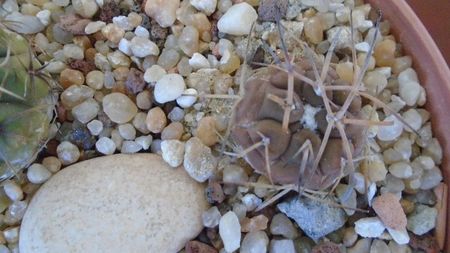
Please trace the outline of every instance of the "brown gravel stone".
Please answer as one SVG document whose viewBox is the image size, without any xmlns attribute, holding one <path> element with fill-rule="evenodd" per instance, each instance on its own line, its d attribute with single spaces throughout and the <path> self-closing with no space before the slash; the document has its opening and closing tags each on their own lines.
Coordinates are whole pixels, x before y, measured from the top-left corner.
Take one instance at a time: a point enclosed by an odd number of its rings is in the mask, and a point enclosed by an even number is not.
<svg viewBox="0 0 450 253">
<path fill-rule="evenodd" d="M 406 228 L 407 222 L 406 216 L 398 199 L 394 194 L 390 193 L 386 193 L 382 195 L 375 198 L 373 202 L 372 206 L 374 210 L 378 216 L 382 221 L 386 227 L 392 228 L 398 230 L 402 230 Z"/>
<path fill-rule="evenodd" d="M 426 253 L 438 253 L 439 251 L 439 247 L 435 237 L 434 237 L 430 235 L 418 236 L 412 233 L 410 233 L 410 246 L 414 249 L 418 250 L 422 250 Z"/>
<path fill-rule="evenodd" d="M 241 231 L 246 233 L 249 232 L 265 230 L 267 227 L 268 222 L 268 218 L 266 216 L 262 215 L 258 215 L 251 218 L 246 218 L 248 217 L 243 218 L 241 222 Z"/>
<path fill-rule="evenodd" d="M 146 84 L 143 77 L 143 73 L 137 69 L 135 68 L 130 68 L 125 84 L 127 88 L 128 91 L 133 94 L 136 94 L 140 92 L 145 88 Z"/>
<path fill-rule="evenodd" d="M 214 181 L 210 181 L 208 184 L 208 186 L 205 190 L 207 201 L 212 204 L 217 203 L 221 203 L 224 201 L 225 197 L 222 187 L 219 183 Z"/>
<path fill-rule="evenodd" d="M 204 117 L 199 121 L 195 136 L 199 138 L 206 146 L 211 146 L 217 143 L 218 141 L 218 137 L 216 133 L 216 121 L 214 117 L 206 116 L 208 117 Z"/>
<path fill-rule="evenodd" d="M 259 19 L 263 21 L 276 21 L 285 17 L 287 11 L 288 5 L 288 1 L 286 0 L 262 0 L 260 4 L 258 9 Z"/>
<path fill-rule="evenodd" d="M 60 20 L 58 24 L 62 29 L 71 33 L 74 35 L 85 35 L 85 34 L 84 30 L 87 25 L 87 24 L 91 22 L 89 19 L 85 19 L 77 15 L 73 14 L 67 14 L 69 15 L 64 15 L 60 17 Z"/>
<path fill-rule="evenodd" d="M 326 242 L 315 246 L 312 250 L 311 253 L 341 253 L 341 251 L 338 245 L 332 242 Z"/>
<path fill-rule="evenodd" d="M 218 251 L 214 248 L 204 243 L 197 241 L 190 241 L 186 244 L 185 248 L 185 252 L 188 253 L 217 253 Z"/>
<path fill-rule="evenodd" d="M 96 69 L 95 63 L 93 61 L 81 60 L 74 60 L 70 62 L 68 64 L 70 68 L 81 71 L 84 75 Z"/>
<path fill-rule="evenodd" d="M 120 15 L 120 11 L 119 7 L 115 1 L 106 1 L 100 11 L 99 20 L 100 20 L 107 23 L 111 23 L 112 22 L 112 18 Z"/>
</svg>

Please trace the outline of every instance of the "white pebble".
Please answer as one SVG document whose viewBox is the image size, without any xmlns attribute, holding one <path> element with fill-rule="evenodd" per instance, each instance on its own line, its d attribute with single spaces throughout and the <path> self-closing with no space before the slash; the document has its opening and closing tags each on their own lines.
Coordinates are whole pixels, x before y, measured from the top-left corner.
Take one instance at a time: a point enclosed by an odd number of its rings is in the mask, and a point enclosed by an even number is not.
<svg viewBox="0 0 450 253">
<path fill-rule="evenodd" d="M 42 161 L 42 165 L 46 167 L 50 172 L 54 173 L 58 172 L 61 168 L 62 164 L 60 160 L 56 157 L 52 156 L 51 156 L 44 158 Z"/>
<path fill-rule="evenodd" d="M 43 10 L 39 11 L 36 15 L 37 19 L 38 18 L 40 22 L 46 26 L 50 23 L 50 19 L 51 13 L 49 10 Z"/>
<path fill-rule="evenodd" d="M 249 34 L 252 24 L 258 19 L 258 15 L 253 7 L 244 1 L 243 3 L 236 4 L 229 8 L 225 14 L 219 19 L 218 24 L 218 29 L 220 32 L 238 36 L 241 35 L 245 35 Z"/>
<path fill-rule="evenodd" d="M 64 165 L 68 165 L 77 162 L 80 157 L 80 152 L 77 146 L 67 141 L 63 141 L 58 145 L 57 150 L 57 154 L 59 159 L 62 163 Z"/>
<path fill-rule="evenodd" d="M 134 28 L 132 24 L 129 22 L 128 17 L 124 16 L 116 16 L 115 18 L 114 16 L 112 20 L 114 24 L 123 29 L 126 31 L 129 31 L 133 29 Z"/>
<path fill-rule="evenodd" d="M 14 201 L 19 201 L 23 199 L 23 192 L 20 186 L 16 184 L 16 183 L 12 181 L 9 181 L 4 184 L 4 191 L 5 193 L 11 201 L 16 202 Z"/>
<path fill-rule="evenodd" d="M 413 170 L 411 166 L 408 163 L 404 162 L 398 162 L 389 166 L 389 172 L 393 175 L 398 178 L 405 179 L 411 177 L 413 174 Z"/>
<path fill-rule="evenodd" d="M 202 221 L 204 226 L 209 228 L 213 228 L 219 225 L 220 217 L 221 219 L 221 214 L 217 207 L 215 206 L 212 207 L 206 211 L 203 212 L 202 217 Z"/>
<path fill-rule="evenodd" d="M 92 120 L 97 116 L 100 109 L 100 107 L 98 103 L 95 99 L 91 98 L 88 99 L 82 103 L 76 106 L 72 109 L 72 114 L 76 120 L 77 120 L 84 124 Z"/>
<path fill-rule="evenodd" d="M 180 5 L 180 0 L 164 0 L 164 4 L 161 0 L 147 0 L 145 3 L 145 13 L 156 21 L 160 26 L 164 28 L 169 27 L 173 25 L 176 19 L 176 12 Z"/>
<path fill-rule="evenodd" d="M 207 58 L 201 54 L 195 52 L 189 61 L 189 65 L 195 70 L 197 70 L 205 68 L 210 68 L 210 64 Z"/>
<path fill-rule="evenodd" d="M 105 137 L 101 137 L 96 143 L 95 145 L 97 151 L 105 155 L 113 155 L 116 149 L 116 144 L 109 138 Z"/>
<path fill-rule="evenodd" d="M 10 244 L 14 244 L 18 242 L 19 238 L 19 227 L 15 227 L 11 228 L 8 228 L 3 231 L 3 235 L 5 240 Z"/>
<path fill-rule="evenodd" d="M 379 126 L 379 128 L 377 134 L 378 139 L 384 141 L 389 141 L 394 140 L 400 136 L 403 131 L 403 123 L 399 120 L 393 115 L 389 115 L 391 116 L 386 117 L 384 121 L 382 122 L 393 122 L 393 124 L 391 125 L 383 126 Z"/>
<path fill-rule="evenodd" d="M 122 137 L 123 139 L 128 140 L 134 140 L 136 137 L 136 130 L 133 126 L 132 124 L 128 123 L 120 125 L 119 125 L 118 129 L 119 133 Z"/>
<path fill-rule="evenodd" d="M 27 177 L 30 182 L 34 184 L 41 184 L 48 180 L 51 176 L 52 175 L 50 171 L 41 164 L 40 164 L 34 163 L 36 164 L 32 164 L 28 169 L 27 173 Z"/>
<path fill-rule="evenodd" d="M 177 104 L 181 107 L 184 108 L 188 108 L 192 106 L 197 100 L 198 91 L 192 88 L 187 88 L 183 93 L 183 95 L 176 99 Z"/>
<path fill-rule="evenodd" d="M 247 195 L 243 196 L 241 200 L 244 205 L 246 206 L 248 212 L 255 210 L 260 204 L 261 206 L 262 200 L 255 195 L 253 194 L 245 194 Z"/>
<path fill-rule="evenodd" d="M 410 238 L 406 229 L 406 228 L 402 230 L 396 230 L 389 228 L 387 228 L 387 229 L 389 233 L 397 244 L 402 245 L 406 244 L 409 242 Z"/>
<path fill-rule="evenodd" d="M 420 84 L 414 81 L 407 81 L 403 82 L 399 82 L 399 94 L 401 98 L 405 101 L 408 106 L 414 106 L 418 101 L 421 94 L 421 88 Z"/>
<path fill-rule="evenodd" d="M 150 147 L 153 140 L 153 137 L 150 135 L 146 135 L 148 136 L 140 136 L 135 139 L 135 142 L 141 145 L 142 149 L 144 150 L 148 150 Z"/>
<path fill-rule="evenodd" d="M 154 91 L 155 100 L 159 103 L 163 104 L 164 103 L 176 100 L 176 99 L 182 95 L 184 91 L 186 86 L 184 80 L 182 76 L 178 74 L 168 74 L 164 76 L 156 83 Z"/>
<path fill-rule="evenodd" d="M 79 46 L 75 44 L 66 44 L 65 46 L 64 44 L 63 51 L 64 55 L 66 58 L 70 58 L 80 60 L 84 59 L 84 53 L 83 49 Z"/>
<path fill-rule="evenodd" d="M 215 12 L 217 4 L 217 0 L 190 0 L 190 4 L 193 6 L 198 10 L 203 12 L 208 16 Z"/>
<path fill-rule="evenodd" d="M 137 26 L 134 32 L 136 36 L 142 37 L 145 38 L 149 38 L 150 35 L 148 30 L 145 28 L 141 26 Z"/>
<path fill-rule="evenodd" d="M 399 73 L 398 78 L 398 82 L 400 83 L 404 83 L 409 81 L 418 82 L 419 82 L 419 80 L 417 74 L 415 70 L 411 68 L 409 68 Z"/>
<path fill-rule="evenodd" d="M 417 131 L 421 128 L 422 124 L 422 118 L 419 112 L 415 109 L 410 109 L 404 113 L 402 115 L 404 120 L 413 128 L 413 130 Z M 409 127 L 405 125 L 404 128 L 406 131 L 411 132 L 413 131 L 409 128 Z"/>
<path fill-rule="evenodd" d="M 268 237 L 264 231 L 254 231 L 247 233 L 244 238 L 240 249 L 240 253 L 254 253 L 267 252 L 267 247 L 269 242 L 269 238 Z"/>
<path fill-rule="evenodd" d="M 72 5 L 75 12 L 85 18 L 91 18 L 95 15 L 99 8 L 95 0 L 72 0 Z"/>
<path fill-rule="evenodd" d="M 131 154 L 139 152 L 141 149 L 142 151 L 142 146 L 137 143 L 134 141 L 124 141 L 122 144 L 121 149 L 121 153 L 127 154 Z"/>
<path fill-rule="evenodd" d="M 144 75 L 144 79 L 147 83 L 151 83 L 156 82 L 166 75 L 167 73 L 165 69 L 160 66 L 155 64 L 156 65 L 153 65 L 145 71 Z"/>
<path fill-rule="evenodd" d="M 270 253 L 296 253 L 296 252 L 294 244 L 292 240 L 285 239 L 281 240 L 272 239 L 270 245 Z"/>
<path fill-rule="evenodd" d="M 374 238 L 378 237 L 384 232 L 385 228 L 385 227 L 382 222 L 378 217 L 371 217 L 367 218 L 362 218 L 355 222 L 355 232 L 359 235 L 363 237 L 370 238 Z"/>
<path fill-rule="evenodd" d="M 355 49 L 358 51 L 367 53 L 368 51 L 369 53 L 370 47 L 369 43 L 365 42 L 360 42 L 355 45 Z"/>
<path fill-rule="evenodd" d="M 101 121 L 97 120 L 93 120 L 87 124 L 87 127 L 91 134 L 95 136 L 98 136 L 103 130 L 103 123 Z"/>
<path fill-rule="evenodd" d="M 219 233 L 222 240 L 224 244 L 224 247 L 227 252 L 232 252 L 236 250 L 240 247 L 241 233 L 241 227 L 237 215 L 232 211 L 230 211 L 221 217 L 219 224 Z"/>
<path fill-rule="evenodd" d="M 133 55 L 133 53 L 131 49 L 131 42 L 128 40 L 124 38 L 123 38 L 119 41 L 118 48 L 119 50 L 125 54 L 129 56 Z"/>
<path fill-rule="evenodd" d="M 165 140 L 161 142 L 161 146 L 162 156 L 164 160 L 165 161 L 172 167 L 176 168 L 182 164 L 184 159 L 185 145 L 183 142 L 176 140 Z"/>
<path fill-rule="evenodd" d="M 133 55 L 137 57 L 145 57 L 151 55 L 152 55 L 156 56 L 160 54 L 158 46 L 147 38 L 141 37 L 137 37 L 136 35 L 131 41 L 131 45 L 130 45 Z"/>
<path fill-rule="evenodd" d="M 102 21 L 95 21 L 88 23 L 86 27 L 85 28 L 85 33 L 89 35 L 95 33 L 99 31 L 105 26 L 106 26 L 106 23 Z"/>
<path fill-rule="evenodd" d="M 137 107 L 131 99 L 125 95 L 121 93 L 116 92 L 107 95 L 104 97 L 102 102 L 104 111 L 110 119 L 114 122 L 119 124 L 129 122 L 136 115 L 138 110 Z"/>
</svg>

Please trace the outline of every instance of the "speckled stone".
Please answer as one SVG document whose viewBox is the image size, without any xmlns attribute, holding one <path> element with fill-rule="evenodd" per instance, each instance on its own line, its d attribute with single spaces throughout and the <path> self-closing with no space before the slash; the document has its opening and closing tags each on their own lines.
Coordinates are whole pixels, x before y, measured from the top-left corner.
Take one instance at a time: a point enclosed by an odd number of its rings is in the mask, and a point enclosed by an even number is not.
<svg viewBox="0 0 450 253">
<path fill-rule="evenodd" d="M 20 253 L 42 253 L 65 252 L 80 253 L 91 252 L 102 253 L 147 252 L 169 253 L 178 252 L 190 240 L 197 236 L 202 229 L 201 214 L 209 208 L 203 194 L 203 187 L 188 176 L 184 169 L 174 169 L 169 167 L 160 156 L 149 154 L 117 155 L 98 158 L 78 163 L 60 171 L 42 186 L 31 201 L 23 220 L 20 232 Z"/>
</svg>

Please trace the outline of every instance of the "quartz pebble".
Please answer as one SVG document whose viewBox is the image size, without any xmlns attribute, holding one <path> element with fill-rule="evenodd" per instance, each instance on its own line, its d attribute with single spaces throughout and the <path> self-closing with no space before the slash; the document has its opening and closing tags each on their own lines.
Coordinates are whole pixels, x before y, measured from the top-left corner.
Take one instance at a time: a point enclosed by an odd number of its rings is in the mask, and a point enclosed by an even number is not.
<svg viewBox="0 0 450 253">
<path fill-rule="evenodd" d="M 374 238 L 378 237 L 384 232 L 385 228 L 385 227 L 382 222 L 378 217 L 372 217 L 368 218 L 362 218 L 355 222 L 355 232 L 359 235 L 363 237 L 370 238 Z"/>
<path fill-rule="evenodd" d="M 374 240 L 372 243 L 370 250 L 370 253 L 391 253 L 391 252 L 388 246 L 384 241 L 380 240 Z"/>
<path fill-rule="evenodd" d="M 148 150 L 150 147 L 153 140 L 153 137 L 150 135 L 146 135 L 148 136 L 140 136 L 135 139 L 135 142 L 141 146 L 143 150 Z"/>
<path fill-rule="evenodd" d="M 92 70 L 94 71 L 90 71 L 86 76 L 86 84 L 90 87 L 96 90 L 99 90 L 103 88 L 104 80 L 104 73 L 100 71 L 96 70 Z"/>
<path fill-rule="evenodd" d="M 403 123 L 399 120 L 393 115 L 390 115 L 383 120 L 383 122 L 387 122 L 394 123 L 391 125 L 383 126 L 379 126 L 379 131 L 378 129 L 377 135 L 378 139 L 384 141 L 389 141 L 394 140 L 400 136 L 403 131 Z"/>
<path fill-rule="evenodd" d="M 388 168 L 390 173 L 395 176 L 403 179 L 411 177 L 413 174 L 413 170 L 411 166 L 408 163 L 404 162 L 399 162 L 393 164 Z"/>
<path fill-rule="evenodd" d="M 401 98 L 405 101 L 408 106 L 412 106 L 416 104 L 418 101 L 421 91 L 421 87 L 419 83 L 412 81 L 406 81 L 404 82 L 399 82 L 399 93 Z"/>
<path fill-rule="evenodd" d="M 102 137 L 95 143 L 96 149 L 97 151 L 105 155 L 113 155 L 116 149 L 116 145 L 114 141 L 107 137 Z"/>
<path fill-rule="evenodd" d="M 167 162 L 170 166 L 175 168 L 179 166 L 183 163 L 185 147 L 185 145 L 183 142 L 176 140 L 165 140 L 161 142 L 161 146 L 162 156 L 165 162 Z"/>
<path fill-rule="evenodd" d="M 198 10 L 203 12 L 208 16 L 214 13 L 216 9 L 217 4 L 217 0 L 189 0 L 190 4 L 196 8 Z"/>
<path fill-rule="evenodd" d="M 395 242 L 401 245 L 406 244 L 410 241 L 410 238 L 406 229 L 406 228 L 399 230 L 392 229 L 387 227 L 387 229 L 389 233 Z"/>
<path fill-rule="evenodd" d="M 183 164 L 184 164 L 185 169 L 192 178 L 199 182 L 204 182 L 214 173 L 217 163 L 216 159 L 211 153 L 211 149 L 203 144 L 199 138 L 193 137 L 186 142 L 184 160 Z"/>
<path fill-rule="evenodd" d="M 62 164 L 60 160 L 56 157 L 52 156 L 51 156 L 44 158 L 42 161 L 42 165 L 47 168 L 50 172 L 54 173 L 58 172 L 61 168 Z"/>
<path fill-rule="evenodd" d="M 63 141 L 58 145 L 57 150 L 57 154 L 59 159 L 62 163 L 64 165 L 68 165 L 77 162 L 80 157 L 80 152 L 77 146 L 67 141 Z"/>
<path fill-rule="evenodd" d="M 73 117 L 82 123 L 85 124 L 87 123 L 96 117 L 100 109 L 100 107 L 98 103 L 95 99 L 91 98 L 88 99 L 82 103 L 76 106 L 72 109 L 72 113 Z"/>
<path fill-rule="evenodd" d="M 99 8 L 97 4 L 94 0 L 72 0 L 72 5 L 77 14 L 78 14 L 85 18 L 91 18 L 95 15 Z"/>
<path fill-rule="evenodd" d="M 151 55 L 159 55 L 159 50 L 158 46 L 147 38 L 135 36 L 131 41 L 130 44 L 130 48 L 134 56 L 139 57 L 145 57 Z"/>
<path fill-rule="evenodd" d="M 203 186 L 195 182 L 182 170 L 174 170 L 164 163 L 160 156 L 152 154 L 140 154 L 126 155 L 120 154 L 92 159 L 70 166 L 61 171 L 39 189 L 31 201 L 21 225 L 19 246 L 22 253 L 61 252 L 149 252 L 168 253 L 179 252 L 191 238 L 196 237 L 202 230 L 201 214 L 209 207 L 205 199 Z M 82 228 L 84 232 L 73 237 L 73 228 Z M 54 239 L 49 239 L 43 234 L 44 229 L 49 237 Z M 119 220 L 125 226 L 117 226 Z M 101 226 L 92 226 L 92 224 L 101 224 Z M 96 235 L 94 241 L 91 235 Z M 83 200 L 81 206 L 79 200 Z"/>
<path fill-rule="evenodd" d="M 408 216 L 407 229 L 417 235 L 423 235 L 433 229 L 436 225 L 437 209 L 433 207 L 429 207 L 425 205 L 417 205 L 413 213 Z"/>
<path fill-rule="evenodd" d="M 252 24 L 258 19 L 258 15 L 253 7 L 244 1 L 243 3 L 239 3 L 234 5 L 228 9 L 224 15 L 220 18 L 217 25 L 220 32 L 225 33 L 232 35 L 245 35 L 249 34 Z"/>
<path fill-rule="evenodd" d="M 89 34 L 93 34 L 99 31 L 105 26 L 106 26 L 106 23 L 102 21 L 93 21 L 89 23 L 88 23 L 86 27 L 85 28 L 85 33 L 89 35 Z"/>
<path fill-rule="evenodd" d="M 69 58 L 81 60 L 84 58 L 84 53 L 83 49 L 79 46 L 75 44 L 65 44 L 63 48 L 64 57 Z"/>
<path fill-rule="evenodd" d="M 150 109 L 152 105 L 152 96 L 150 92 L 151 91 L 145 90 L 137 94 L 136 99 L 136 104 L 139 109 L 146 110 Z"/>
<path fill-rule="evenodd" d="M 267 252 L 267 247 L 269 243 L 269 239 L 267 235 L 264 231 L 256 231 L 248 233 L 244 236 L 240 250 L 240 253 L 263 253 Z"/>
<path fill-rule="evenodd" d="M 228 164 L 223 170 L 223 179 L 224 183 L 232 184 L 236 184 L 246 182 L 248 181 L 248 176 L 245 172 L 243 168 L 237 165 L 232 164 Z"/>
<path fill-rule="evenodd" d="M 199 35 L 200 37 L 198 30 L 194 27 L 189 25 L 184 28 L 183 29 L 178 39 L 178 44 L 180 48 L 185 54 L 189 56 L 193 56 L 194 53 L 198 52 L 199 44 Z M 178 61 L 174 64 L 178 63 Z"/>
<path fill-rule="evenodd" d="M 154 91 L 155 100 L 159 103 L 164 103 L 176 100 L 177 98 L 181 96 L 186 88 L 186 85 L 182 76 L 178 74 L 167 74 L 157 81 Z"/>
<path fill-rule="evenodd" d="M 15 201 L 21 201 L 19 200 L 23 199 L 23 192 L 20 186 L 16 184 L 16 183 L 12 181 L 9 181 L 5 183 L 3 187 L 5 193 L 8 197 L 8 198 L 14 202 Z"/>
<path fill-rule="evenodd" d="M 177 98 L 176 101 L 179 106 L 183 108 L 188 108 L 192 106 L 197 100 L 198 91 L 192 88 L 187 88 L 183 93 L 183 95 Z"/>
<path fill-rule="evenodd" d="M 144 76 L 144 80 L 149 83 L 153 83 L 158 81 L 167 74 L 166 70 L 160 66 L 155 64 L 156 65 L 153 65 L 145 71 Z"/>
<path fill-rule="evenodd" d="M 293 241 L 288 239 L 280 240 L 272 239 L 270 243 L 270 253 L 296 253 L 296 252 Z"/>
<path fill-rule="evenodd" d="M 176 11 L 180 4 L 180 0 L 149 0 L 145 2 L 145 13 L 152 18 L 156 20 L 159 25 L 164 28 L 173 25 L 176 19 Z"/>
<path fill-rule="evenodd" d="M 246 206 L 247 210 L 247 212 L 250 212 L 257 208 L 262 202 L 262 200 L 255 195 L 253 194 L 245 194 L 247 195 L 243 196 L 241 200 L 244 205 Z"/>
<path fill-rule="evenodd" d="M 291 239 L 295 239 L 298 235 L 297 229 L 294 226 L 291 221 L 286 215 L 282 213 L 277 213 L 279 214 L 274 215 L 271 222 L 270 227 L 270 232 L 274 235 L 280 235 L 286 238 Z"/>
<path fill-rule="evenodd" d="M 132 141 L 124 140 L 121 146 L 121 153 L 126 154 L 133 154 L 139 152 L 142 148 L 143 147 L 134 141 Z"/>
<path fill-rule="evenodd" d="M 182 137 L 184 129 L 184 127 L 182 123 L 178 122 L 172 122 L 166 127 L 164 129 L 161 134 L 161 138 L 162 140 L 166 140 L 173 139 L 178 140 Z"/>
<path fill-rule="evenodd" d="M 220 217 L 221 219 L 221 214 L 219 210 L 216 206 L 210 207 L 207 211 L 203 212 L 202 217 L 202 221 L 204 226 L 209 228 L 213 228 L 219 225 Z"/>
<path fill-rule="evenodd" d="M 68 88 L 62 92 L 61 97 L 61 101 L 64 106 L 66 109 L 70 109 L 77 105 L 81 103 L 85 100 L 94 96 L 94 90 L 91 88 L 87 86 L 83 85 L 73 85 Z"/>
<path fill-rule="evenodd" d="M 233 211 L 229 211 L 221 217 L 219 224 L 219 233 L 222 240 L 224 244 L 224 247 L 227 252 L 232 252 L 236 250 L 240 247 L 241 233 L 241 227 L 237 216 Z"/>
<path fill-rule="evenodd" d="M 137 26 L 134 32 L 136 36 L 140 37 L 149 38 L 150 34 L 148 30 L 144 27 L 139 25 L 140 26 Z"/>
<path fill-rule="evenodd" d="M 421 179 L 421 182 L 420 189 L 424 190 L 428 190 L 433 188 L 437 186 L 443 179 L 442 173 L 440 169 L 437 167 L 432 168 L 434 169 L 424 171 L 424 173 Z"/>
<path fill-rule="evenodd" d="M 121 93 L 114 92 L 105 96 L 102 101 L 103 105 L 103 109 L 106 114 L 112 121 L 116 123 L 121 124 L 128 122 L 137 114 L 137 108 L 133 101 L 125 95 Z"/>
<path fill-rule="evenodd" d="M 124 37 L 125 31 L 121 28 L 116 25 L 111 23 L 112 24 L 107 24 L 107 25 L 101 28 L 101 31 L 104 36 L 110 41 L 115 44 L 119 43 L 122 38 Z"/>
<path fill-rule="evenodd" d="M 34 163 L 28 168 L 27 173 L 27 177 L 30 182 L 36 184 L 41 184 L 48 180 L 51 176 L 52 175 L 50 171 L 42 165 L 40 164 Z"/>
<path fill-rule="evenodd" d="M 344 232 L 343 241 L 344 246 L 349 247 L 353 246 L 357 240 L 358 239 L 358 235 L 355 230 L 354 227 L 347 227 L 349 228 L 345 228 Z"/>
<path fill-rule="evenodd" d="M 131 42 L 125 38 L 123 38 L 119 41 L 118 45 L 118 49 L 125 54 L 132 57 L 133 53 L 131 49 Z"/>
<path fill-rule="evenodd" d="M 204 68 L 209 68 L 210 66 L 210 64 L 207 58 L 201 54 L 195 52 L 189 61 L 189 65 L 195 70 L 201 69 Z"/>
<path fill-rule="evenodd" d="M 128 123 L 120 125 L 119 125 L 118 129 L 119 133 L 122 137 L 123 139 L 128 140 L 134 140 L 136 136 L 136 130 L 133 126 L 132 124 Z"/>
<path fill-rule="evenodd" d="M 19 238 L 19 227 L 15 227 L 11 228 L 8 228 L 3 231 L 3 235 L 5 240 L 10 244 L 13 244 L 18 242 Z"/>
<path fill-rule="evenodd" d="M 95 136 L 99 135 L 103 130 L 103 123 L 101 121 L 97 120 L 93 120 L 87 124 L 87 127 L 91 134 Z"/>
<path fill-rule="evenodd" d="M 163 110 L 159 107 L 155 107 L 150 110 L 149 111 L 146 118 L 146 122 L 148 130 L 153 133 L 161 133 L 165 127 L 167 123 L 167 119 L 165 114 Z"/>
<path fill-rule="evenodd" d="M 354 208 L 356 208 L 357 203 L 356 196 L 357 198 L 356 193 L 354 189 L 348 185 L 344 184 L 339 184 L 336 188 L 336 194 L 339 199 L 340 203 L 344 206 Z M 355 209 L 344 209 L 347 215 L 351 216 L 355 213 Z"/>
</svg>

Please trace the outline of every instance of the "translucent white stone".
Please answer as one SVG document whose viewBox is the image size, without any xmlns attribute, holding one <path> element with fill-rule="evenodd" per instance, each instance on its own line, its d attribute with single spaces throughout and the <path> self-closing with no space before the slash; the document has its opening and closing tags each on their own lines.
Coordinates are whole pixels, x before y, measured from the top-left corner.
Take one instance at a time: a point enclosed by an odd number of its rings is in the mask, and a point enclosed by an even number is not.
<svg viewBox="0 0 450 253">
<path fill-rule="evenodd" d="M 124 141 L 122 144 L 121 148 L 121 152 L 125 154 L 131 154 L 139 152 L 142 148 L 143 147 L 134 141 Z"/>
<path fill-rule="evenodd" d="M 355 222 L 355 232 L 359 235 L 363 237 L 370 238 L 374 238 L 378 237 L 384 232 L 385 228 L 385 227 L 382 222 L 378 217 L 372 217 L 368 218 L 362 218 Z"/>
<path fill-rule="evenodd" d="M 95 145 L 97 151 L 105 155 L 110 155 L 114 153 L 116 149 L 116 146 L 114 142 L 109 138 L 105 137 L 101 137 L 96 143 Z"/>
<path fill-rule="evenodd" d="M 103 130 L 103 123 L 101 121 L 97 120 L 93 120 L 87 124 L 87 127 L 91 134 L 95 136 L 99 135 Z"/>
<path fill-rule="evenodd" d="M 80 152 L 77 146 L 67 141 L 64 141 L 59 144 L 57 148 L 57 154 L 59 159 L 62 163 L 64 165 L 68 165 L 77 162 L 80 156 Z"/>
<path fill-rule="evenodd" d="M 209 228 L 213 228 L 219 225 L 219 223 L 221 216 L 220 212 L 216 206 L 214 206 L 202 213 L 202 221 L 204 226 Z"/>
<path fill-rule="evenodd" d="M 52 175 L 50 171 L 42 165 L 40 164 L 34 163 L 28 168 L 27 173 L 27 177 L 30 182 L 36 184 L 41 184 L 48 180 L 51 176 Z"/>
<path fill-rule="evenodd" d="M 123 139 L 128 140 L 134 140 L 136 136 L 136 130 L 133 126 L 132 124 L 128 123 L 120 125 L 119 125 L 118 129 L 119 133 L 122 137 Z"/>
<path fill-rule="evenodd" d="M 224 244 L 224 247 L 227 252 L 232 252 L 236 250 L 240 247 L 241 233 L 241 227 L 237 216 L 233 211 L 229 211 L 221 217 L 219 224 L 219 233 L 222 240 Z"/>
</svg>

